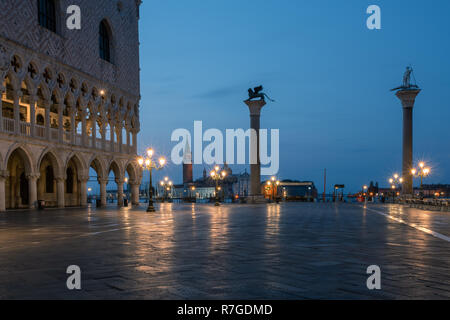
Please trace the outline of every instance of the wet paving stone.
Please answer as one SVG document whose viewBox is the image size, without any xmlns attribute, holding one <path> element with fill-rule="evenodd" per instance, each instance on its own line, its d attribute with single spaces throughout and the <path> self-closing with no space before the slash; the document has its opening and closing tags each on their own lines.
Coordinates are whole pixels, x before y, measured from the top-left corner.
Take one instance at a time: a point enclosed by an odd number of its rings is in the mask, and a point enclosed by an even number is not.
<svg viewBox="0 0 450 320">
<path fill-rule="evenodd" d="M 354 204 L 328 204 L 298 203 L 259 205 L 224 205 L 218 208 L 210 205 L 166 204 L 158 205 L 158 212 L 151 214 L 145 212 L 144 206 L 137 208 L 74 209 L 1 213 L 0 218 L 0 299 L 450 299 L 450 242 L 424 232 L 421 227 L 450 237 L 450 213 L 431 212 L 394 205 L 369 205 L 369 210 Z M 81 291 L 71 291 L 66 288 L 66 268 L 71 265 L 80 266 L 82 274 Z M 381 269 L 382 290 L 369 290 L 366 285 L 367 277 L 366 270 L 369 265 L 378 265 Z M 404 223 L 393 220 L 387 216 L 401 218 Z"/>
</svg>

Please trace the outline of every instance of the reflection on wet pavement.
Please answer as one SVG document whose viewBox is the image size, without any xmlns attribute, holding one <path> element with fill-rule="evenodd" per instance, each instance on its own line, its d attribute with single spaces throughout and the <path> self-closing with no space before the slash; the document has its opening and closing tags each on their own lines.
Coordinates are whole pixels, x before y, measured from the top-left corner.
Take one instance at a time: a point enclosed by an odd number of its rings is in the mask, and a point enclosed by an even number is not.
<svg viewBox="0 0 450 320">
<path fill-rule="evenodd" d="M 369 205 L 368 209 L 357 205 L 312 204 L 306 203 L 255 205 L 226 205 L 219 207 L 208 205 L 163 203 L 156 214 L 145 213 L 145 208 L 123 208 L 52 210 L 40 212 L 12 212 L 0 215 L 0 298 L 119 299 L 382 299 L 450 299 L 450 243 L 425 231 L 431 231 L 446 237 L 450 236 L 450 214 L 430 212 L 394 205 Z M 82 291 L 70 291 L 66 289 L 66 268 L 70 265 L 79 265 L 82 271 Z M 367 266 L 380 265 L 382 276 L 382 291 L 371 291 L 366 288 Z"/>
</svg>

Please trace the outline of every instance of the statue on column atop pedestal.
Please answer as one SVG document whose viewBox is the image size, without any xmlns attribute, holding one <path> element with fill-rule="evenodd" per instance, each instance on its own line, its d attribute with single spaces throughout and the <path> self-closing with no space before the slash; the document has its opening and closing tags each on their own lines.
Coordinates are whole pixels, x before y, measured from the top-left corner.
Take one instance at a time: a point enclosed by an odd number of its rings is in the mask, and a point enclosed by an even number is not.
<svg viewBox="0 0 450 320">
<path fill-rule="evenodd" d="M 250 182 L 250 187 L 249 202 L 254 203 L 265 202 L 265 200 L 261 190 L 261 169 L 259 141 L 260 139 L 260 122 L 261 110 L 266 104 L 266 98 L 273 102 L 275 102 L 262 91 L 264 86 L 259 86 L 252 89 L 248 89 L 249 98 L 244 101 L 250 112 L 250 127 L 253 133 L 250 138 L 250 165 L 251 169 Z"/>
<path fill-rule="evenodd" d="M 402 104 L 403 114 L 403 147 L 402 176 L 403 180 L 402 187 L 402 192 L 404 196 L 411 196 L 413 193 L 413 178 L 411 171 L 413 168 L 413 111 L 416 98 L 421 91 L 421 90 L 417 85 L 414 78 L 414 84 L 411 83 L 411 77 L 414 77 L 412 66 L 408 66 L 404 74 L 402 86 L 393 89 L 390 91 L 396 91 L 396 95 L 400 100 Z"/>
<path fill-rule="evenodd" d="M 250 98 L 246 101 L 251 101 L 258 98 L 265 101 L 265 97 L 266 98 L 272 102 L 275 102 L 275 100 L 272 100 L 266 93 L 262 92 L 263 88 L 262 84 L 261 86 L 256 87 L 253 89 L 248 89 L 249 97 Z"/>
<path fill-rule="evenodd" d="M 402 86 L 392 89 L 391 90 L 391 91 L 402 90 L 415 90 L 419 89 L 418 85 L 416 83 L 412 67 L 407 65 L 406 70 L 403 76 L 403 82 Z M 411 83 L 411 76 L 413 76 L 414 78 L 414 84 Z"/>
</svg>

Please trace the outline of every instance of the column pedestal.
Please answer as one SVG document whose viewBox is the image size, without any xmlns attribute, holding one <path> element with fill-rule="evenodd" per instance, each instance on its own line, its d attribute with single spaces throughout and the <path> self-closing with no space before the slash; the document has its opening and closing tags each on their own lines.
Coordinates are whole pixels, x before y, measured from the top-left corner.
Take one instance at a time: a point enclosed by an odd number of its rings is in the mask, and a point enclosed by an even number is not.
<svg viewBox="0 0 450 320">
<path fill-rule="evenodd" d="M 404 89 L 397 92 L 396 95 L 402 103 L 403 109 L 403 149 L 402 172 L 403 181 L 402 190 L 402 195 L 413 195 L 413 176 L 411 172 L 413 168 L 413 111 L 415 100 L 417 96 L 421 90 L 417 89 Z"/>
</svg>

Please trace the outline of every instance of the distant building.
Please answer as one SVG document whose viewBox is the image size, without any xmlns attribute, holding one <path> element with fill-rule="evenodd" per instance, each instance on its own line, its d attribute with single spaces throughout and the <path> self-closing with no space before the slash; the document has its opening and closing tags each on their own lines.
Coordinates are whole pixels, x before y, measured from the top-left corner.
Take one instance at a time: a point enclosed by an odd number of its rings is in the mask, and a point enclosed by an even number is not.
<svg viewBox="0 0 450 320">
<path fill-rule="evenodd" d="M 250 175 L 249 175 L 246 170 L 244 173 L 237 175 L 233 176 L 237 179 L 236 180 L 232 185 L 232 192 L 235 197 L 244 198 L 248 196 L 249 195 L 250 187 Z"/>
<path fill-rule="evenodd" d="M 183 161 L 183 184 L 179 185 L 174 185 L 173 190 L 173 198 L 184 199 L 209 199 L 215 197 L 216 187 L 216 183 L 210 176 L 204 167 L 202 178 L 193 181 L 192 176 L 192 163 L 190 166 L 189 163 L 191 158 L 189 146 L 186 146 L 186 150 L 185 157 Z M 225 179 L 219 182 L 220 192 L 220 197 L 223 198 L 235 198 L 234 199 L 248 196 L 250 185 L 250 176 L 246 171 L 241 174 L 234 174 L 229 166 L 225 163 L 222 169 L 228 174 Z"/>
<path fill-rule="evenodd" d="M 285 180 L 280 182 L 280 184 L 275 190 L 275 194 L 280 197 L 281 197 L 287 201 L 314 201 L 314 199 L 317 199 L 318 193 L 316 188 L 313 182 L 309 181 L 300 182 L 300 181 Z M 262 190 L 264 195 L 270 198 L 272 190 L 271 188 L 267 188 L 267 183 L 262 185 Z"/>
<path fill-rule="evenodd" d="M 446 198 L 450 197 L 450 185 L 437 184 L 433 184 L 431 185 L 424 185 L 423 184 L 422 189 L 418 188 L 414 188 L 414 195 L 420 195 L 421 191 L 424 197 L 435 197 Z"/>
</svg>

